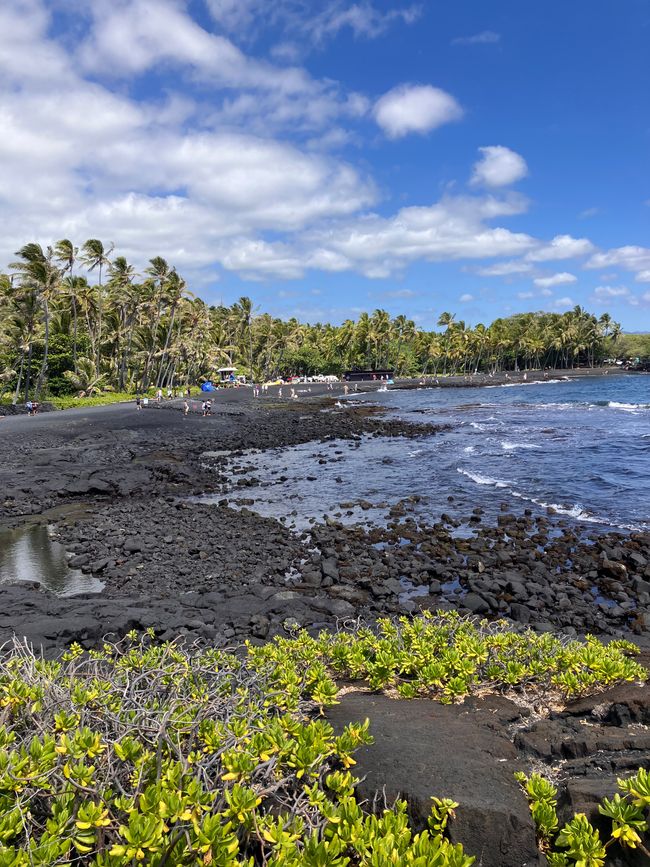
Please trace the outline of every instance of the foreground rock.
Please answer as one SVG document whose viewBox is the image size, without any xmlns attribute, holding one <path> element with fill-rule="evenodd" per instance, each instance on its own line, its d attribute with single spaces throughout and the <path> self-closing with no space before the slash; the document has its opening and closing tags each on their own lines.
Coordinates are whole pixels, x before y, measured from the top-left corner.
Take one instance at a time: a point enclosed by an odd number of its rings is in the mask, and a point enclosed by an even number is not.
<svg viewBox="0 0 650 867">
<path fill-rule="evenodd" d="M 401 797 L 407 800 L 415 827 L 425 828 L 432 796 L 453 798 L 460 804 L 448 829 L 452 840 L 463 844 L 466 852 L 476 855 L 481 867 L 529 867 L 546 863 L 537 848 L 534 828 L 526 800 L 513 775 L 517 769 L 530 773 L 532 768 L 557 782 L 560 793 L 558 812 L 561 825 L 582 811 L 608 840 L 612 828 L 598 812 L 598 805 L 617 791 L 617 780 L 650 765 L 650 685 L 623 684 L 591 697 L 570 702 L 563 710 L 552 713 L 537 707 L 533 715 L 530 708 L 501 697 L 469 698 L 462 705 L 445 706 L 422 700 L 404 701 L 362 692 L 345 695 L 339 705 L 329 710 L 327 715 L 338 730 L 351 720 L 370 718 L 375 744 L 358 750 L 354 773 L 362 779 L 357 792 L 377 810 Z M 640 853 L 614 845 L 608 854 L 607 864 L 613 867 L 639 867 L 647 862 Z M 650 654 L 639 658 L 644 665 L 650 664 Z"/>
<path fill-rule="evenodd" d="M 329 711 L 328 717 L 340 729 L 351 719 L 370 718 L 375 744 L 358 750 L 355 774 L 364 778 L 357 790 L 360 796 L 379 807 L 390 805 L 399 797 L 406 798 L 414 826 L 419 830 L 426 827 L 432 796 L 453 798 L 460 804 L 449 827 L 449 835 L 453 842 L 461 842 L 466 852 L 474 855 L 483 867 L 520 867 L 540 864 L 534 828 L 526 800 L 512 773 L 519 768 L 516 749 L 503 732 L 508 722 L 520 715 L 517 708 L 505 699 L 496 699 L 471 706 L 445 706 L 424 700 L 400 701 L 377 695 L 354 694 L 345 696 L 340 705 Z"/>
</svg>

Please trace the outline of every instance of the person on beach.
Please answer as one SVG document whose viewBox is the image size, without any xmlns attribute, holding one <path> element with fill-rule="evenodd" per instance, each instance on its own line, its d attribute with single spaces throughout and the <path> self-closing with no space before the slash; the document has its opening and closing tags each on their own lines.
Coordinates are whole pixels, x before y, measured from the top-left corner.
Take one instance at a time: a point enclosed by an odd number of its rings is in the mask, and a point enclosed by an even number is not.
<svg viewBox="0 0 650 867">
<path fill-rule="evenodd" d="M 344 386 L 344 395 L 348 395 L 349 389 L 349 387 L 347 383 Z"/>
<path fill-rule="evenodd" d="M 172 399 L 173 393 L 171 388 L 168 388 L 167 391 L 167 399 L 170 400 Z"/>
<path fill-rule="evenodd" d="M 209 398 L 206 402 L 206 415 L 208 416 L 212 414 L 211 409 L 211 401 Z"/>
<path fill-rule="evenodd" d="M 188 415 L 189 411 L 189 404 L 187 399 L 184 400 L 183 411 L 184 417 Z"/>
<path fill-rule="evenodd" d="M 205 417 L 206 417 L 207 411 L 207 406 L 206 401 L 202 401 L 201 407 L 202 411 L 202 416 Z"/>
<path fill-rule="evenodd" d="M 141 403 L 141 399 L 139 395 L 135 398 L 136 408 L 138 411 L 142 409 Z"/>
<path fill-rule="evenodd" d="M 162 389 L 159 388 L 157 391 L 157 401 L 160 402 L 162 401 L 163 394 Z"/>
<path fill-rule="evenodd" d="M 33 405 L 31 400 L 27 400 L 25 403 L 25 407 L 29 416 L 33 416 Z"/>
</svg>

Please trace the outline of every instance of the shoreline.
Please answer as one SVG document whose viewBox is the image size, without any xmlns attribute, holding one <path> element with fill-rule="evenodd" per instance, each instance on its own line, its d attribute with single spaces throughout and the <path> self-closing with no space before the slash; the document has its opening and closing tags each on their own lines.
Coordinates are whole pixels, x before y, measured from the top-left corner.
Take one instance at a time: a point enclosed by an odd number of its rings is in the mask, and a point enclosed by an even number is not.
<svg viewBox="0 0 650 867">
<path fill-rule="evenodd" d="M 622 636 L 640 646 L 639 663 L 650 667 L 650 534 L 603 533 L 590 543 L 563 519 L 504 508 L 494 526 L 484 522 L 477 508 L 462 523 L 469 536 L 455 536 L 458 523 L 444 516 L 426 527 L 413 518 L 413 497 L 391 504 L 385 527 L 350 527 L 333 515 L 301 535 L 246 508 L 236 512 L 224 499 L 232 490 L 255 506 L 255 487 L 239 474 L 249 451 L 311 442 L 327 462 L 366 435 L 418 438 L 437 434 L 434 424 L 406 424 L 375 406 L 354 403 L 343 412 L 327 412 L 339 395 L 327 391 L 294 401 L 244 399 L 242 394 L 216 406 L 214 416 L 184 418 L 177 401 L 140 412 L 126 404 L 5 421 L 0 431 L 7 458 L 0 467 L 0 524 L 18 526 L 34 522 L 48 524 L 82 571 L 106 583 L 102 594 L 58 598 L 35 585 L 0 585 L 0 644 L 23 640 L 53 658 L 75 641 L 88 650 L 133 630 L 152 629 L 156 639 L 235 649 L 293 635 L 302 627 L 313 633 L 417 613 L 425 599 L 405 596 L 404 575 L 415 590 L 427 587 L 429 611 L 456 609 L 470 618 L 509 618 L 511 629 L 556 634 L 564 643 L 589 631 L 605 642 Z M 339 733 L 348 722 L 369 718 L 375 744 L 356 753 L 360 799 L 405 796 L 416 828 L 425 827 L 432 795 L 451 797 L 459 804 L 449 833 L 487 867 L 542 864 L 528 806 L 512 772 L 535 770 L 560 783 L 560 822 L 581 811 L 598 823 L 597 803 L 616 792 L 617 779 L 650 762 L 650 686 L 623 682 L 596 694 L 558 704 L 554 697 L 530 697 L 525 690 L 471 694 L 461 704 L 443 705 L 427 699 L 402 700 L 365 688 L 345 689 L 325 717 Z M 188 501 L 192 495 L 210 491 L 221 500 L 212 506 Z M 591 585 L 616 602 L 615 608 L 590 597 Z M 444 590 L 456 581 L 460 594 Z"/>
<path fill-rule="evenodd" d="M 428 607 L 453 607 L 488 618 L 508 617 L 518 625 L 567 634 L 625 635 L 650 644 L 650 533 L 581 532 L 563 517 L 504 506 L 494 526 L 483 522 L 479 508 L 460 522 L 444 517 L 424 527 L 413 520 L 410 500 L 387 504 L 387 525 L 368 529 L 346 525 L 345 517 L 330 516 L 303 533 L 292 532 L 280 522 L 254 513 L 255 483 L 238 477 L 245 451 L 338 440 L 352 449 L 362 435 L 418 437 L 436 435 L 436 425 L 406 423 L 373 405 L 351 403 L 344 413 L 324 412 L 339 395 L 326 387 L 320 393 L 308 392 L 294 401 L 254 399 L 248 389 L 234 389 L 215 405 L 213 417 L 183 416 L 178 400 L 136 411 L 134 406 L 118 404 L 10 420 L 1 427 L 8 458 L 0 469 L 0 526 L 16 528 L 34 521 L 49 524 L 77 567 L 106 585 L 97 596 L 56 597 L 35 587 L 1 585 L 7 613 L 0 615 L 0 642 L 15 630 L 50 651 L 79 639 L 85 647 L 101 640 L 104 625 L 114 632 L 138 622 L 169 638 L 175 629 L 206 640 L 265 639 L 286 630 L 285 620 L 313 629 L 336 624 L 337 618 L 375 619 Z M 209 493 L 215 504 L 189 503 L 186 499 Z M 240 508 L 229 507 L 226 493 L 240 500 Z M 465 539 L 454 533 L 459 522 L 466 527 Z M 217 459 L 206 459 L 205 453 L 223 452 Z"/>
</svg>

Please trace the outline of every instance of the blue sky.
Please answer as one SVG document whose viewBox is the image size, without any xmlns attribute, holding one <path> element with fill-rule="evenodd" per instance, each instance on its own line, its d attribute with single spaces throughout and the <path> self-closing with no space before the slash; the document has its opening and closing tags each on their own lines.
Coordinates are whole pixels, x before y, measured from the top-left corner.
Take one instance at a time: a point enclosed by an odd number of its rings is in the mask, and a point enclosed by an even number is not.
<svg viewBox="0 0 650 867">
<path fill-rule="evenodd" d="M 650 5 L 644 0 L 577 0 L 531 4 L 520 0 L 436 2 L 378 0 L 2 0 L 0 14 L 0 261 L 7 264 L 23 242 L 99 237 L 141 268 L 152 255 L 163 255 L 185 275 L 191 289 L 208 300 L 229 303 L 246 293 L 264 310 L 309 321 L 339 321 L 377 307 L 412 316 L 422 327 L 432 327 L 443 309 L 473 323 L 524 310 L 564 310 L 578 303 L 598 313 L 608 310 L 629 330 L 650 329 Z"/>
</svg>

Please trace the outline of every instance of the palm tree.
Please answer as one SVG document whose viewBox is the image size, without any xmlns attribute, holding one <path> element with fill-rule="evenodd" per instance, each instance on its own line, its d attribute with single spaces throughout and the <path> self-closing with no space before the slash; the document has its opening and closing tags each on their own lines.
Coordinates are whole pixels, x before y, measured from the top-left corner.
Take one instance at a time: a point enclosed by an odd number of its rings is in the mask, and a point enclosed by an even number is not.
<svg viewBox="0 0 650 867">
<path fill-rule="evenodd" d="M 98 268 L 99 283 L 98 296 L 98 338 L 96 348 L 96 367 L 99 371 L 100 363 L 103 309 L 102 286 L 102 269 L 110 263 L 109 257 L 115 246 L 111 243 L 107 250 L 99 239 L 89 239 L 83 244 L 81 260 L 91 272 Z"/>
<path fill-rule="evenodd" d="M 21 283 L 34 291 L 43 311 L 44 337 L 43 357 L 35 389 L 35 397 L 39 398 L 44 382 L 48 364 L 50 311 L 50 303 L 59 286 L 62 272 L 53 263 L 53 250 L 49 246 L 46 253 L 38 243 L 29 243 L 21 248 L 16 254 L 21 259 L 10 266 L 20 274 Z M 29 386 L 29 367 L 28 365 L 27 386 L 27 394 Z M 31 358 L 32 345 L 30 341 L 30 362 Z"/>
<path fill-rule="evenodd" d="M 71 241 L 67 239 L 63 239 L 56 242 L 54 246 L 54 257 L 61 265 L 63 274 L 68 274 L 66 281 L 73 278 L 73 274 L 74 266 L 78 252 L 78 247 L 75 247 Z M 77 300 L 74 291 L 69 291 L 67 294 L 70 299 L 73 315 L 73 360 L 74 370 L 77 371 L 77 341 L 78 331 Z M 67 282 L 66 289 L 71 290 L 74 284 Z"/>
</svg>

